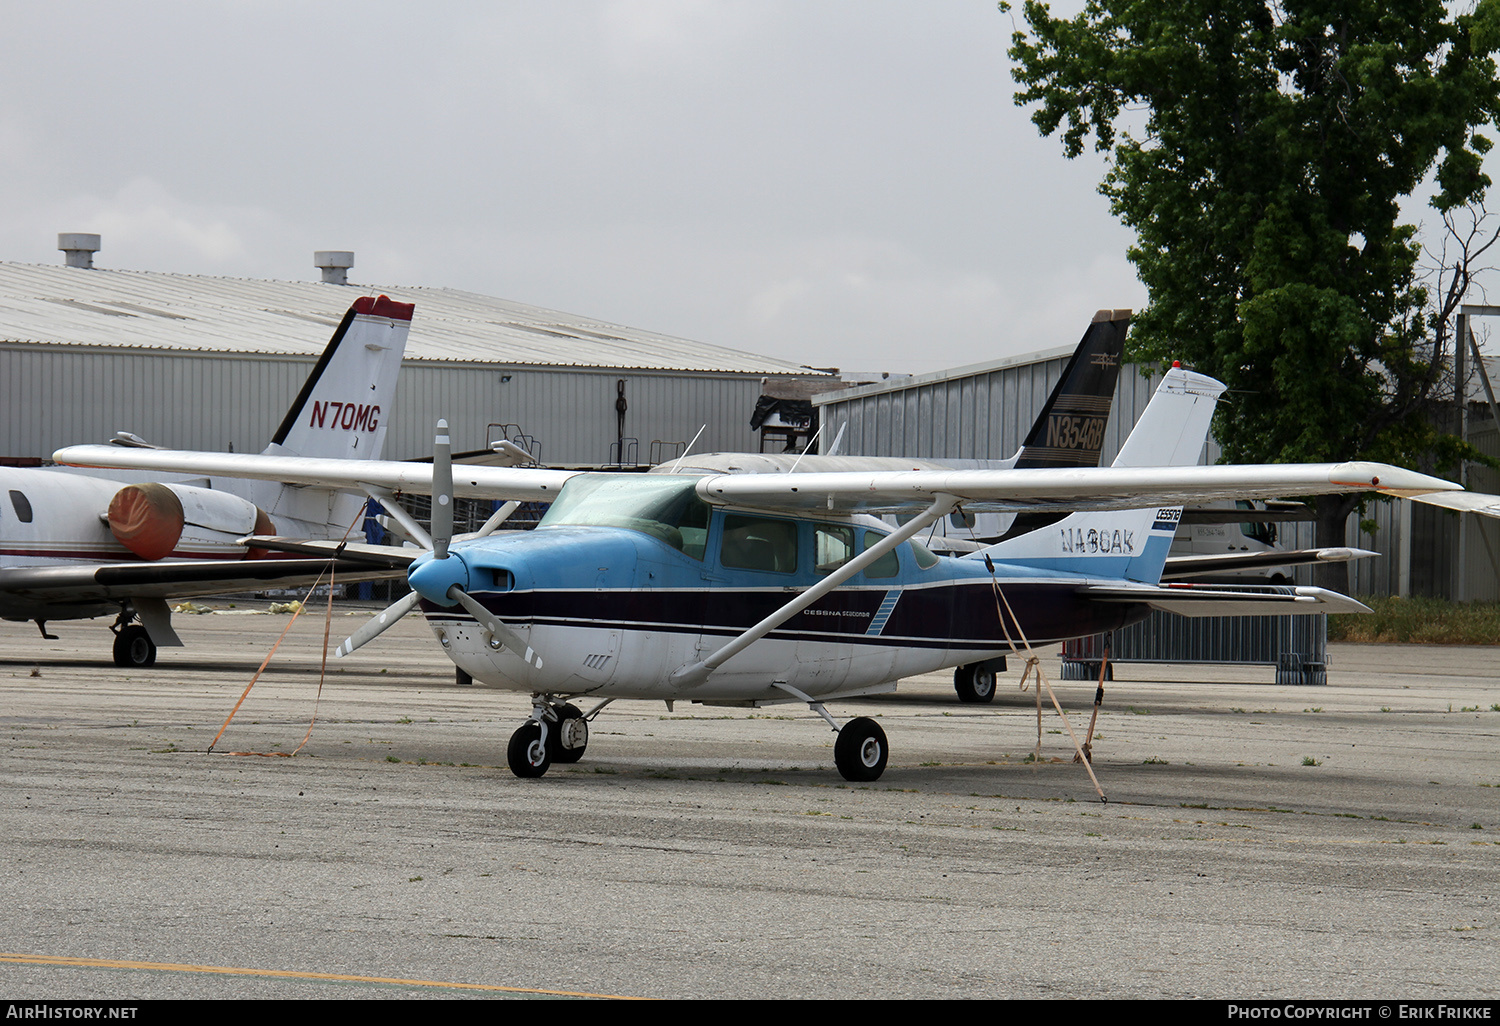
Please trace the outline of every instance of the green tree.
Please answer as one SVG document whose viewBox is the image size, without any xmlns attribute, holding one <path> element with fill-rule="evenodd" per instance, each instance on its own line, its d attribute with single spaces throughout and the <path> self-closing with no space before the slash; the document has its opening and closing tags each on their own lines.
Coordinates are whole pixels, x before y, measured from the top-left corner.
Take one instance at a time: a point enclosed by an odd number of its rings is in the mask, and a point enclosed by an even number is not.
<svg viewBox="0 0 1500 1026">
<path fill-rule="evenodd" d="M 1491 143 L 1479 132 L 1500 114 L 1500 86 L 1491 54 L 1500 43 L 1500 0 L 1481 0 L 1468 13 L 1453 14 L 1438 0 L 1178 0 L 1090 0 L 1077 18 L 1054 18 L 1045 4 L 1030 0 L 1022 8 L 1030 30 L 1013 34 L 1017 105 L 1037 104 L 1032 119 L 1044 135 L 1060 134 L 1067 157 L 1077 157 L 1090 137 L 1110 162 L 1101 190 L 1138 237 L 1129 254 L 1150 294 L 1147 308 L 1134 319 L 1132 353 L 1136 359 L 1177 359 L 1224 380 L 1232 391 L 1216 417 L 1215 433 L 1227 459 L 1238 462 L 1334 461 L 1365 458 L 1423 468 L 1450 466 L 1462 447 L 1433 427 L 1432 405 L 1451 384 L 1453 292 L 1450 286 L 1432 303 L 1421 278 L 1416 228 L 1400 222 L 1399 202 L 1436 171 L 1435 206 L 1445 217 L 1481 202 L 1490 181 L 1481 165 Z M 1359 499 L 1332 496 L 1317 503 L 1319 545 L 1343 545 L 1345 521 Z M 1450 268 L 1446 283 L 1467 286 L 1467 268 Z M 1319 582 L 1348 583 L 1342 566 Z"/>
</svg>

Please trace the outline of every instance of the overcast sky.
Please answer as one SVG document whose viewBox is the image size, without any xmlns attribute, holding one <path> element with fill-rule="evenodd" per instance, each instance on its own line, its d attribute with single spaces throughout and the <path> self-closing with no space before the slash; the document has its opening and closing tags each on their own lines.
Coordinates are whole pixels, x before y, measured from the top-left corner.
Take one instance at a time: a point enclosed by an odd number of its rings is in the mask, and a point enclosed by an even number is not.
<svg viewBox="0 0 1500 1026">
<path fill-rule="evenodd" d="M 1012 24 L 992 0 L 497 0 L 486 2 L 92 2 L 7 4 L 0 65 L 0 260 L 58 264 L 57 232 L 102 233 L 101 267 L 315 281 L 314 249 L 355 250 L 351 282 L 461 288 L 818 366 L 922 372 L 1076 343 L 1096 308 L 1141 306 L 1145 295 L 1124 255 L 1130 240 L 1095 190 L 1104 164 L 1091 154 L 1070 162 L 1013 104 L 1006 49 Z"/>
</svg>

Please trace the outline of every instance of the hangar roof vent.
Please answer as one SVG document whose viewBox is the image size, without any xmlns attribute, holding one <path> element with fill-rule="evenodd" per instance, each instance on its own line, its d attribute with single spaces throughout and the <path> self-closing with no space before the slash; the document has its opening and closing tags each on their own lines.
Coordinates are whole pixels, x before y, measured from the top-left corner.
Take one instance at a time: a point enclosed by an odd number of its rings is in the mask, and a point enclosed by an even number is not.
<svg viewBox="0 0 1500 1026">
<path fill-rule="evenodd" d="M 97 234 L 83 233 L 59 233 L 58 238 L 58 248 L 66 254 L 66 265 L 70 267 L 93 268 L 93 254 L 101 249 L 101 236 Z"/>
<path fill-rule="evenodd" d="M 314 251 L 314 265 L 322 270 L 322 282 L 343 285 L 348 284 L 346 271 L 354 265 L 354 253 L 350 251 Z"/>
</svg>

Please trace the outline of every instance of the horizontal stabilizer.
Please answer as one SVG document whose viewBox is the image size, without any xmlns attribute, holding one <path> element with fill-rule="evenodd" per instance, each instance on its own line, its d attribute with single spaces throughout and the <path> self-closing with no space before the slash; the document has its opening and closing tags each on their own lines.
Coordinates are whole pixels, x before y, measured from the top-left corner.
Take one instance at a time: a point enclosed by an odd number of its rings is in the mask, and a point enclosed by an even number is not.
<svg viewBox="0 0 1500 1026">
<path fill-rule="evenodd" d="M 1455 510 L 1479 513 L 1483 515 L 1500 518 L 1500 496 L 1474 492 L 1460 492 L 1436 491 L 1431 493 L 1415 494 L 1407 496 L 1414 501 Z"/>
<path fill-rule="evenodd" d="M 1086 586 L 1079 589 L 1079 594 L 1098 602 L 1142 604 L 1154 609 L 1186 616 L 1250 616 L 1329 613 L 1369 613 L 1371 609 L 1354 599 L 1322 588 L 1303 587 L 1248 586 L 1172 584 L 1159 587 Z"/>
<path fill-rule="evenodd" d="M 1168 557 L 1162 576 L 1163 580 L 1188 578 L 1212 574 L 1235 573 L 1256 569 L 1324 563 L 1345 562 L 1379 555 L 1371 550 L 1343 547 L 1330 548 L 1236 553 L 1216 555 Z"/>
</svg>

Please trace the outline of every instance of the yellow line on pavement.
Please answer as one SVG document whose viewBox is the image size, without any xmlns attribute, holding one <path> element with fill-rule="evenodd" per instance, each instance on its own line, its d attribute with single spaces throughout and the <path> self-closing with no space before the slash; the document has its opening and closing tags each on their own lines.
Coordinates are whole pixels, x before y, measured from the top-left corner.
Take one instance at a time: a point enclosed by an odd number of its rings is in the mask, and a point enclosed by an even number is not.
<svg viewBox="0 0 1500 1026">
<path fill-rule="evenodd" d="M 82 958 L 62 956 L 45 956 L 16 953 L 0 953 L 0 962 L 24 964 L 187 972 L 217 974 L 399 985 L 581 998 L 634 999 L 624 995 L 618 995 L 405 978 L 391 978 L 286 970 L 273 970 L 239 967 Z"/>
</svg>

